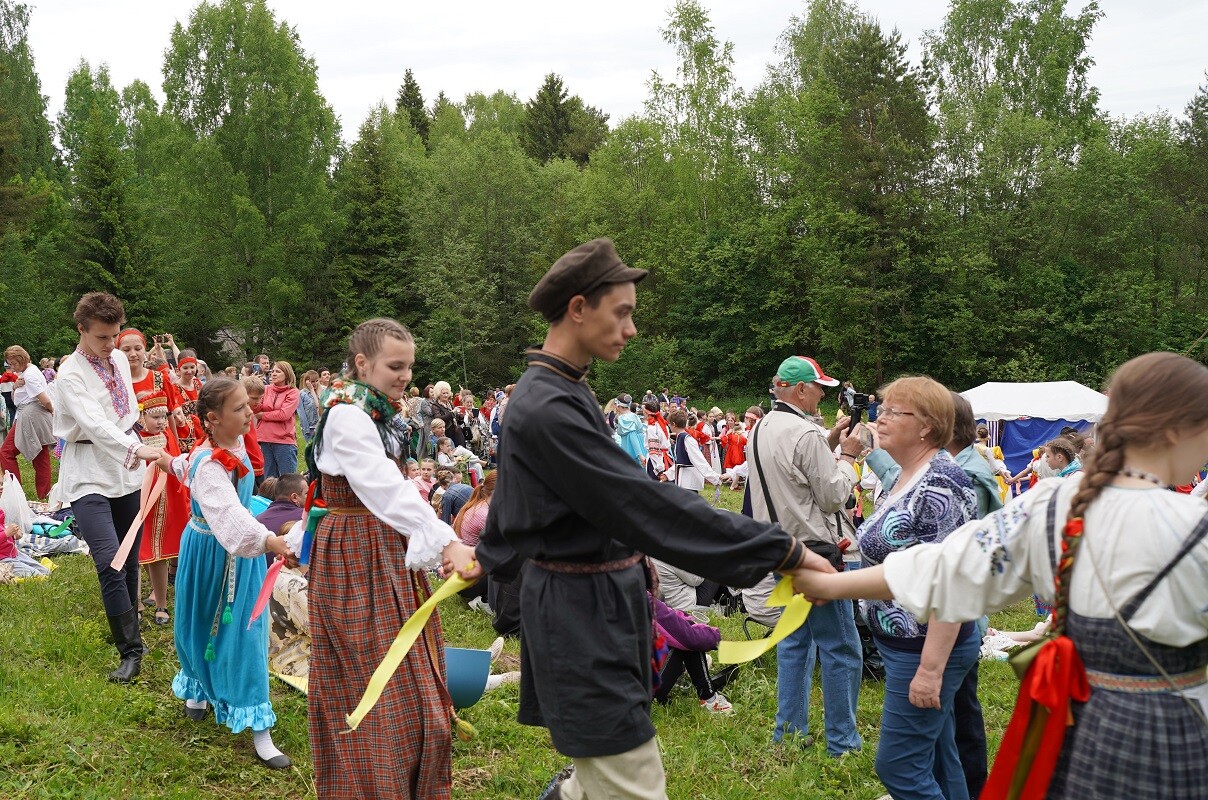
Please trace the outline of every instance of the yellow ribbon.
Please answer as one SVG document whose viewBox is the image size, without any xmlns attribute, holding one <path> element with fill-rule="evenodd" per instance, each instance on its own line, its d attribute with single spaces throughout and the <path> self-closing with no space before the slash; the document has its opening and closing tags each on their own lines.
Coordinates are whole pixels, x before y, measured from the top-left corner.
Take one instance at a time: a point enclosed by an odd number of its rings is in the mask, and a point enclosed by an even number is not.
<svg viewBox="0 0 1208 800">
<path fill-rule="evenodd" d="M 794 593 L 791 578 L 786 575 L 777 583 L 766 604 L 769 607 L 780 607 L 784 609 L 770 636 L 765 638 L 751 641 L 733 641 L 727 640 L 719 642 L 718 655 L 719 663 L 732 664 L 752 661 L 772 649 L 775 645 L 795 631 L 805 622 L 812 605 L 803 595 Z"/>
<path fill-rule="evenodd" d="M 477 580 L 466 580 L 455 572 L 417 610 L 402 627 L 384 658 L 374 672 L 361 700 L 352 713 L 345 717 L 351 731 L 355 730 L 379 700 L 389 681 L 417 640 L 438 604 L 445 599 L 473 585 Z"/>
</svg>

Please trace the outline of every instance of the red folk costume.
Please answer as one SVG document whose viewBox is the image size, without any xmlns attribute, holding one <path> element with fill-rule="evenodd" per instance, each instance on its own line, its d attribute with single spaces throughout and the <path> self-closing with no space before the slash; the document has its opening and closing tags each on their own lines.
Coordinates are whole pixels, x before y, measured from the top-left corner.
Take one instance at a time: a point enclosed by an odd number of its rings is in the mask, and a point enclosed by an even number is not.
<svg viewBox="0 0 1208 800">
<path fill-rule="evenodd" d="M 140 547 L 139 564 L 146 564 L 178 557 L 182 533 L 190 515 L 190 498 L 189 491 L 180 480 L 170 473 L 166 477 L 167 483 L 163 492 L 145 519 Z M 140 435 L 147 446 L 158 448 L 174 457 L 181 454 L 181 448 L 170 423 L 165 433 L 150 434 L 140 431 Z M 141 403 L 142 409 L 167 408 L 167 397 L 161 394 L 146 398 Z"/>
<path fill-rule="evenodd" d="M 745 448 L 748 440 L 741 432 L 729 431 L 720 438 L 721 445 L 725 450 L 723 469 L 727 471 L 745 463 Z"/>
<path fill-rule="evenodd" d="M 190 389 L 181 383 L 176 384 L 176 388 L 180 396 L 182 406 L 186 416 L 196 415 L 197 402 L 201 387 L 201 382 L 195 375 Z M 198 360 L 190 356 L 186 356 L 178 361 L 178 371 L 186 365 L 190 363 L 199 368 Z"/>
<path fill-rule="evenodd" d="M 195 446 L 206 439 L 199 417 L 189 414 L 185 419 L 185 425 L 177 425 L 174 417 L 170 425 L 175 431 L 181 454 L 190 453 Z"/>
</svg>

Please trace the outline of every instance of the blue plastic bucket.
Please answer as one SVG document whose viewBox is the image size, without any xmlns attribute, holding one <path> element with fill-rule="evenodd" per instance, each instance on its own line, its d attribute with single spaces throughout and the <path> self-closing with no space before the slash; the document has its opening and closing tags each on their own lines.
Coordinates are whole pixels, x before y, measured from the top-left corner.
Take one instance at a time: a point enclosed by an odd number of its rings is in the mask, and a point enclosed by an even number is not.
<svg viewBox="0 0 1208 800">
<path fill-rule="evenodd" d="M 486 650 L 445 647 L 445 652 L 449 693 L 455 708 L 460 709 L 467 708 L 475 704 L 483 695 L 490 672 L 491 652 Z"/>
</svg>

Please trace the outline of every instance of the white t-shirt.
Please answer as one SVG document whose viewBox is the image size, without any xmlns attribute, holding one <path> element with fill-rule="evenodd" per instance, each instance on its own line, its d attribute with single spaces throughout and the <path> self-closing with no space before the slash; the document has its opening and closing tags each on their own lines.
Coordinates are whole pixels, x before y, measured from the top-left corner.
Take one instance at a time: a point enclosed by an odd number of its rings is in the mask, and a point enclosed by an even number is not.
<svg viewBox="0 0 1208 800">
<path fill-rule="evenodd" d="M 25 382 L 24 386 L 15 388 L 13 398 L 15 403 L 18 407 L 35 398 L 47 390 L 48 384 L 42 372 L 31 362 L 23 371 L 21 375 Z"/>
</svg>

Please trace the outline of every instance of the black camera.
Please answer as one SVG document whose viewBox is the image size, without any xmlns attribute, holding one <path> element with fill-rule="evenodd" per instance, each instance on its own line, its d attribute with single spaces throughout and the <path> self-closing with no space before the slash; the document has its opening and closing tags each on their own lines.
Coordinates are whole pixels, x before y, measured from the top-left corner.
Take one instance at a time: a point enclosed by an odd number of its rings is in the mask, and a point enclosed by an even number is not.
<svg viewBox="0 0 1208 800">
<path fill-rule="evenodd" d="M 869 395 L 864 393 L 855 393 L 850 408 L 850 420 L 847 432 L 849 436 L 856 426 L 861 420 L 863 415 L 867 410 L 869 406 Z"/>
</svg>

